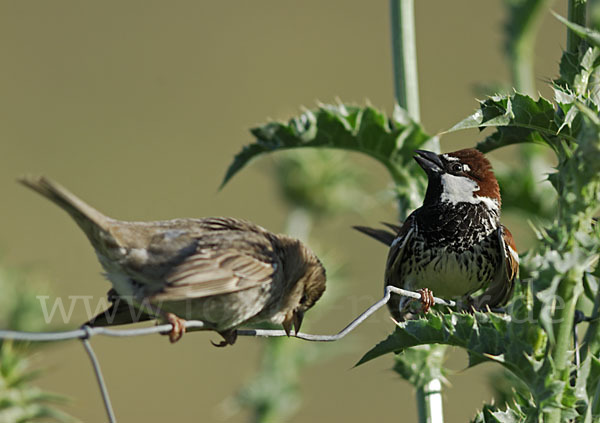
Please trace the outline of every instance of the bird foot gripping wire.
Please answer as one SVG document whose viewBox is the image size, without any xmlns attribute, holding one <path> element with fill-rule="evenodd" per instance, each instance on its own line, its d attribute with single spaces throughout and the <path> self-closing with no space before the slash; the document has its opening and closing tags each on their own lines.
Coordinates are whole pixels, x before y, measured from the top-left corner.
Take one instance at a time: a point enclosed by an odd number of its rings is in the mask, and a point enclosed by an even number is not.
<svg viewBox="0 0 600 423">
<path fill-rule="evenodd" d="M 427 288 L 424 288 L 417 291 L 420 295 L 420 299 L 422 306 L 422 312 L 424 313 L 428 313 L 430 309 L 434 304 L 435 306 L 435 298 L 431 290 Z"/>
<path fill-rule="evenodd" d="M 175 343 L 182 338 L 183 335 L 186 331 L 185 320 L 180 318 L 172 313 L 166 313 L 165 317 L 172 326 L 171 330 L 168 334 L 170 342 Z"/>
<path fill-rule="evenodd" d="M 385 286 L 384 297 L 366 310 L 339 332 L 333 335 L 322 335 L 306 334 L 302 332 L 293 334 L 294 337 L 306 340 L 320 342 L 327 342 L 336 341 L 344 337 L 389 301 L 392 293 L 403 296 L 409 297 L 417 300 L 421 300 L 422 296 L 419 292 L 415 292 L 406 290 L 392 286 Z M 263 337 L 282 336 L 286 335 L 285 331 L 281 330 L 271 330 L 257 329 L 255 330 L 238 330 L 238 334 L 244 336 L 259 336 Z M 428 298 L 432 303 L 439 304 L 450 307 L 455 307 L 457 302 L 436 297 L 428 290 Z"/>
</svg>

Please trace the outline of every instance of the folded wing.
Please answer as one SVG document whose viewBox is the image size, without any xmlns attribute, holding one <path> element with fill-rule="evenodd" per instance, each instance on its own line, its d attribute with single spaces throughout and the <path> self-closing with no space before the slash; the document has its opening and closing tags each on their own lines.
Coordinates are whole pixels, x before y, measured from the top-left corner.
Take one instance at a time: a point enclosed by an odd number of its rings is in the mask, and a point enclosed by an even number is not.
<svg viewBox="0 0 600 423">
<path fill-rule="evenodd" d="M 152 296 L 152 300 L 171 301 L 198 298 L 235 292 L 266 284 L 271 283 L 274 277 L 279 274 L 281 264 L 267 238 L 261 234 L 242 232 L 232 232 L 208 235 L 197 240 L 197 245 L 195 251 L 187 257 L 167 274 L 165 279 L 166 283 L 162 291 Z"/>
</svg>

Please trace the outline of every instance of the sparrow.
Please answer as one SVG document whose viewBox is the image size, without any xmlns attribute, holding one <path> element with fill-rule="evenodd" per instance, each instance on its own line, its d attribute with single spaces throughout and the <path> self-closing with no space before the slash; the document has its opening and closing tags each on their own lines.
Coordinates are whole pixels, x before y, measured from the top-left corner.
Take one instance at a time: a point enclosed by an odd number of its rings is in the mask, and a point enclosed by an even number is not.
<svg viewBox="0 0 600 423">
<path fill-rule="evenodd" d="M 157 318 L 172 324 L 173 328 L 169 334 L 171 342 L 179 340 L 185 331 L 185 320 L 201 320 L 225 338 L 218 346 L 233 345 L 237 336 L 236 328 L 242 325 L 263 322 L 281 324 L 289 337 L 293 327 L 298 333 L 305 312 L 312 307 L 324 292 L 326 281 L 325 269 L 316 255 L 299 240 L 283 235 L 274 234 L 259 226 L 247 221 L 228 217 L 189 218 L 150 222 L 119 221 L 106 216 L 84 202 L 59 184 L 45 177 L 24 177 L 19 181 L 56 204 L 71 216 L 89 239 L 112 287 L 108 295 L 113 306 L 87 323 L 93 326 L 107 326 Z"/>
<path fill-rule="evenodd" d="M 427 312 L 434 302 L 432 291 L 441 298 L 454 299 L 475 309 L 501 307 L 511 298 L 519 265 L 519 259 L 512 235 L 508 229 L 500 224 L 501 197 L 498 184 L 489 162 L 481 152 L 470 148 L 444 154 L 437 154 L 429 151 L 417 150 L 414 159 L 427 174 L 428 184 L 423 205 L 411 213 L 401 226 L 386 224 L 391 231 L 358 226 L 356 229 L 390 246 L 386 264 L 385 284 L 421 293 L 422 310 Z M 392 317 L 397 321 L 404 320 L 409 311 L 410 297 L 392 296 L 388 304 Z M 474 299 L 470 295 L 482 290 L 482 294 Z"/>
</svg>

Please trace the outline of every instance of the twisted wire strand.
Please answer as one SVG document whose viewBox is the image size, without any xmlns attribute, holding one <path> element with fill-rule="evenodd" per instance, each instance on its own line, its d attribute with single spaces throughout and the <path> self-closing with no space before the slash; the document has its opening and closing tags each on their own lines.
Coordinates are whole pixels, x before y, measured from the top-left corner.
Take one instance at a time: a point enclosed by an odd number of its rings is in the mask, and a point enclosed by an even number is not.
<svg viewBox="0 0 600 423">
<path fill-rule="evenodd" d="M 46 332 L 26 332 L 6 330 L 0 330 L 0 338 L 23 341 L 42 342 L 62 341 L 73 339 L 80 339 L 91 361 L 103 400 L 109 423 L 116 423 L 116 419 L 109 396 L 107 387 L 102 374 L 99 362 L 89 341 L 91 337 L 99 335 L 114 337 L 129 337 L 171 332 L 173 326 L 169 323 L 150 327 L 131 329 L 111 329 L 103 327 L 97 327 L 83 326 L 82 328 L 68 331 Z M 321 335 L 291 332 L 290 336 L 309 341 L 328 342 L 339 340 L 351 332 L 365 320 L 388 302 L 392 293 L 417 299 L 421 299 L 421 294 L 416 292 L 406 290 L 390 286 L 386 286 L 384 297 L 368 308 L 339 332 L 333 335 Z M 239 336 L 272 337 L 288 336 L 284 330 L 253 329 L 242 329 L 237 331 Z M 210 330 L 210 326 L 201 321 L 189 320 L 184 322 L 186 330 Z M 455 306 L 456 302 L 434 297 L 435 303 L 451 307 Z"/>
</svg>

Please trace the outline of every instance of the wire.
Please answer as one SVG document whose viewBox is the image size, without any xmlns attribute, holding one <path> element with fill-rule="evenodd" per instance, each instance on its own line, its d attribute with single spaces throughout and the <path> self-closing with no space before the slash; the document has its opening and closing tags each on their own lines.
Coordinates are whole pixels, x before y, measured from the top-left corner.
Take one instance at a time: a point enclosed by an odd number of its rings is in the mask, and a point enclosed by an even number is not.
<svg viewBox="0 0 600 423">
<path fill-rule="evenodd" d="M 110 423 L 116 423 L 116 419 L 109 396 L 108 391 L 101 370 L 100 365 L 94 352 L 89 341 L 90 333 L 92 328 L 88 326 L 84 326 L 82 329 L 88 334 L 88 337 L 81 339 L 83 345 L 91 361 L 101 393 L 103 400 L 104 404 L 108 417 Z"/>
<path fill-rule="evenodd" d="M 85 326 L 75 330 L 55 332 L 26 332 L 6 330 L 0 330 L 0 339 L 8 339 L 21 341 L 42 342 L 62 341 L 73 339 L 80 339 L 91 361 L 104 403 L 109 422 L 116 423 L 116 420 L 107 389 L 101 370 L 100 365 L 89 341 L 91 337 L 98 335 L 113 337 L 129 337 L 171 332 L 173 326 L 169 323 L 151 327 L 132 329 L 111 329 L 103 327 L 95 327 Z M 385 289 L 384 297 L 371 306 L 339 332 L 333 335 L 318 335 L 299 332 L 290 334 L 294 337 L 309 341 L 328 342 L 339 340 L 351 332 L 365 320 L 388 302 L 392 293 L 417 299 L 423 298 L 420 293 L 406 290 L 388 285 Z M 241 336 L 270 337 L 288 336 L 284 330 L 253 329 L 241 329 L 236 332 Z M 211 326 L 201 321 L 187 320 L 184 324 L 186 329 L 201 330 L 211 330 Z M 435 304 L 439 304 L 452 307 L 457 304 L 453 301 L 448 301 L 440 298 L 434 297 Z"/>
<path fill-rule="evenodd" d="M 127 337 L 140 336 L 161 333 L 168 333 L 173 326 L 169 323 L 150 327 L 131 329 L 111 329 L 103 327 L 88 327 L 69 331 L 51 332 L 27 332 L 4 330 L 0 330 L 0 338 L 24 341 L 40 342 L 59 341 L 74 339 L 87 339 L 97 335 L 113 337 Z M 417 299 L 421 298 L 421 294 L 387 285 L 384 297 L 366 310 L 338 333 L 333 335 L 318 335 L 302 333 L 292 333 L 291 336 L 310 341 L 325 342 L 335 341 L 341 339 L 353 330 L 376 311 L 388 302 L 392 293 Z M 274 337 L 287 336 L 284 330 L 253 329 L 238 330 L 238 336 Z M 205 330 L 212 329 L 202 321 L 186 320 L 185 325 L 186 329 Z M 453 301 L 448 301 L 434 296 L 435 303 L 452 307 L 457 304 Z"/>
<path fill-rule="evenodd" d="M 300 339 L 317 342 L 327 342 L 336 341 L 344 337 L 375 312 L 387 303 L 392 293 L 410 297 L 416 299 L 421 299 L 421 294 L 391 286 L 386 286 L 384 297 L 366 310 L 339 332 L 333 335 L 318 335 L 302 333 L 303 332 L 289 334 Z M 267 337 L 286 336 L 285 330 L 275 330 L 257 329 L 255 330 L 238 330 L 238 335 L 247 336 Z M 448 301 L 440 298 L 434 297 L 435 303 L 452 307 L 457 304 L 453 301 Z"/>
</svg>

